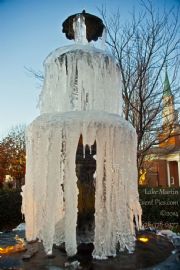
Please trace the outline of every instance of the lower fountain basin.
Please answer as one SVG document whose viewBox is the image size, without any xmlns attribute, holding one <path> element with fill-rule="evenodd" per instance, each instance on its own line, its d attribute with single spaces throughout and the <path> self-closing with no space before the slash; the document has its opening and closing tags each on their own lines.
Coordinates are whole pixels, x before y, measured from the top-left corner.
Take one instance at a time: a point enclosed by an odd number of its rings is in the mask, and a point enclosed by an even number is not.
<svg viewBox="0 0 180 270">
<path fill-rule="evenodd" d="M 173 244 L 166 238 L 151 232 L 141 232 L 137 234 L 137 238 L 136 245 L 134 253 L 130 254 L 126 251 L 118 254 L 115 258 L 109 258 L 106 260 L 93 260 L 91 253 L 93 248 L 92 244 L 87 245 L 83 244 L 78 247 L 78 253 L 72 258 L 68 258 L 65 251 L 54 246 L 53 251 L 54 257 L 50 258 L 47 257 L 44 251 L 42 244 L 37 242 L 35 243 L 28 244 L 28 248 L 37 248 L 38 246 L 38 251 L 32 258 L 27 261 L 23 261 L 24 252 L 18 253 L 13 254 L 1 255 L 0 260 L 0 269 L 5 269 L 30 270 L 34 269 L 39 270 L 45 269 L 54 270 L 60 270 L 65 269 L 65 265 L 67 262 L 72 262 L 76 260 L 80 262 L 80 269 L 103 270 L 120 270 L 129 269 L 133 270 L 138 269 L 151 269 L 161 263 L 161 267 L 158 267 L 158 269 L 165 269 L 167 262 L 168 264 L 168 269 L 171 270 L 179 269 L 180 264 L 178 263 L 176 255 L 171 255 L 174 248 Z M 0 242 L 0 246 L 5 245 L 9 245 L 14 244 L 14 237 L 17 232 L 10 232 L 1 234 Z M 143 242 L 137 239 L 148 239 L 148 242 Z M 165 260 L 170 257 L 171 264 Z M 22 232 L 20 236 L 23 236 Z"/>
</svg>

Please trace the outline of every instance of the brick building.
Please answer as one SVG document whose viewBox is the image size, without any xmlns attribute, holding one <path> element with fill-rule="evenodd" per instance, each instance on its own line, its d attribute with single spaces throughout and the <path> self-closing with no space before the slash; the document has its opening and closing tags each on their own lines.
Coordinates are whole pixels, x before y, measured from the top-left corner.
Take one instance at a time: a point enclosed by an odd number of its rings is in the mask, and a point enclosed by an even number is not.
<svg viewBox="0 0 180 270">
<path fill-rule="evenodd" d="M 166 71 L 164 84 L 163 95 L 163 108 L 162 115 L 163 125 L 162 132 L 159 136 L 159 140 L 160 142 L 158 146 L 150 150 L 150 154 L 147 157 L 145 164 L 146 169 L 144 172 L 144 178 L 142 172 L 142 179 L 141 184 L 146 185 L 151 187 L 155 187 L 159 186 L 166 187 L 174 186 L 175 187 L 180 187 L 180 126 L 178 118 L 178 114 L 175 109 L 174 102 L 174 97 L 172 93 L 168 77 L 167 70 Z"/>
</svg>

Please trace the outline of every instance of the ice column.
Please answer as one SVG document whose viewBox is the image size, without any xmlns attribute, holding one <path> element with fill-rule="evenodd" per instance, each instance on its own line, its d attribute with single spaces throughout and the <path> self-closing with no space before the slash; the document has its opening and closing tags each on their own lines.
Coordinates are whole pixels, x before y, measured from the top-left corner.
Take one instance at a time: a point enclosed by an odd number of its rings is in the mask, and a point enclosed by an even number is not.
<svg viewBox="0 0 180 270">
<path fill-rule="evenodd" d="M 79 14 L 74 20 L 73 23 L 73 27 L 75 38 L 75 42 L 83 44 L 87 44 L 88 42 L 86 38 L 86 30 L 85 19 L 83 15 Z"/>
</svg>

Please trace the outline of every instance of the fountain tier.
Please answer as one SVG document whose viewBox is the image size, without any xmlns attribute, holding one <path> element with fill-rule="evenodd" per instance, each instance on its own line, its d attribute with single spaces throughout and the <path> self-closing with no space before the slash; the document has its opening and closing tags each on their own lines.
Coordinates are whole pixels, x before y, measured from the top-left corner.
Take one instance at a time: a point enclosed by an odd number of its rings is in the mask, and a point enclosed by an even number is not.
<svg viewBox="0 0 180 270">
<path fill-rule="evenodd" d="M 95 140 L 97 149 L 96 158 L 95 201 L 95 224 L 94 247 L 94 257 L 99 258 L 104 258 L 108 256 L 116 256 L 118 242 L 121 250 L 127 249 L 133 251 L 135 231 L 134 233 L 133 217 L 135 216 L 137 226 L 140 226 L 141 209 L 138 201 L 136 159 L 136 133 L 129 123 L 117 115 L 103 112 L 74 112 L 45 114 L 40 116 L 29 126 L 27 134 L 27 161 L 26 184 L 23 188 L 23 212 L 26 218 L 26 234 L 27 240 L 34 240 L 38 238 L 43 241 L 44 246 L 47 253 L 51 253 L 53 244 L 59 245 L 65 242 L 66 252 L 71 256 L 75 254 L 77 249 L 76 236 L 77 212 L 78 193 L 75 163 L 75 159 L 77 147 L 80 135 L 83 137 L 83 145 L 93 145 Z"/>
<path fill-rule="evenodd" d="M 45 77 L 43 89 L 40 98 L 40 107 L 41 113 L 49 113 L 58 112 L 75 111 L 77 110 L 82 111 L 93 110 L 104 111 L 112 113 L 121 114 L 122 103 L 121 84 L 121 80 L 119 68 L 113 58 L 104 51 L 95 48 L 89 45 L 82 45 L 78 45 L 68 46 L 58 49 L 47 57 L 44 64 L 45 68 Z"/>
</svg>

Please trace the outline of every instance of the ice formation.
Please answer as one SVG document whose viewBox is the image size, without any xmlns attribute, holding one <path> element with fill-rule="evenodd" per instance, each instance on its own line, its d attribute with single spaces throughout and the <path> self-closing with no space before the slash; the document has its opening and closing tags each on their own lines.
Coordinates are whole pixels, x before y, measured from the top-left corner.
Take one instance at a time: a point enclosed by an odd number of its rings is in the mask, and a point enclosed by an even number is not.
<svg viewBox="0 0 180 270">
<path fill-rule="evenodd" d="M 27 129 L 26 139 L 27 153 L 26 180 L 22 192 L 23 201 L 22 211 L 25 215 L 27 240 L 42 240 L 46 253 L 51 254 L 53 244 L 60 245 L 64 242 L 66 251 L 69 256 L 75 255 L 77 251 L 77 236 L 78 192 L 76 170 L 76 153 L 80 136 L 82 136 L 84 149 L 87 144 L 90 148 L 96 141 L 95 217 L 95 224 L 93 240 L 94 246 L 93 257 L 103 259 L 109 256 L 115 256 L 119 246 L 120 252 L 127 248 L 131 253 L 134 249 L 135 235 L 134 218 L 138 229 L 141 225 L 141 210 L 137 187 L 136 148 L 136 133 L 134 129 L 121 115 L 122 105 L 120 72 L 115 60 L 103 51 L 95 49 L 89 44 L 83 45 L 84 43 L 58 49 L 47 57 L 45 64 L 45 77 L 44 84 L 40 98 L 41 115 L 31 123 Z"/>
<path fill-rule="evenodd" d="M 89 45 L 76 44 L 58 49 L 47 57 L 44 63 L 45 67 L 45 77 L 44 86 L 40 98 L 40 107 L 41 113 L 49 113 L 58 112 L 75 111 L 77 110 L 82 111 L 93 110 L 104 111 L 121 115 L 122 106 L 121 101 L 121 79 L 118 67 L 113 58 L 104 51 L 99 50 Z"/>
</svg>

